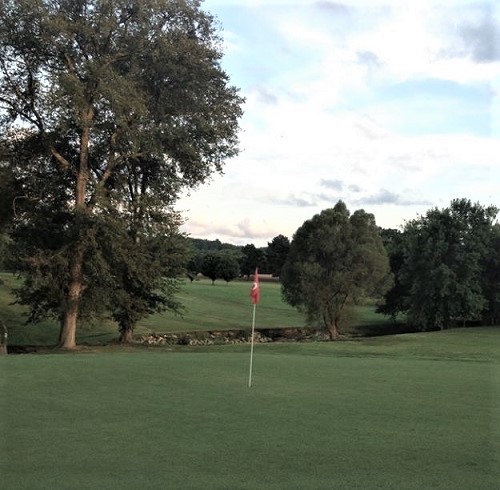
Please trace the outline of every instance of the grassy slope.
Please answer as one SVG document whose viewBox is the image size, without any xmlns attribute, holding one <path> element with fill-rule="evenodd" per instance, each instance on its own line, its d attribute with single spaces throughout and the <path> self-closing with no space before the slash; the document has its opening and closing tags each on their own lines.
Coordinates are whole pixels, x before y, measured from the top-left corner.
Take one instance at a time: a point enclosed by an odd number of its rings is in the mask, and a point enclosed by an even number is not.
<svg viewBox="0 0 500 490">
<path fill-rule="evenodd" d="M 0 361 L 3 396 L 0 400 L 1 441 L 0 470 L 5 489 L 83 488 L 298 489 L 350 488 L 441 489 L 499 488 L 500 471 L 500 328 L 476 329 L 366 339 L 337 343 L 256 345 L 253 389 L 247 389 L 248 349 L 242 346 L 220 346 L 209 348 L 180 347 L 175 350 L 137 348 L 125 354 L 113 346 L 82 355 L 54 354 L 31 356 L 4 356 Z"/>
<path fill-rule="evenodd" d="M 252 315 L 252 307 L 249 294 L 252 283 L 245 281 L 235 281 L 228 284 L 218 280 L 213 286 L 209 280 L 200 280 L 192 283 L 186 282 L 180 298 L 186 309 L 182 317 L 168 313 L 152 316 L 141 323 L 154 331 L 176 331 L 245 328 L 251 327 Z M 256 321 L 260 327 L 276 328 L 283 327 L 299 327 L 304 325 L 303 316 L 282 301 L 279 283 L 274 282 L 260 282 L 261 300 L 258 306 Z"/>
<path fill-rule="evenodd" d="M 218 281 L 212 286 L 210 281 L 200 280 L 192 283 L 186 282 L 178 298 L 186 306 L 183 316 L 176 316 L 169 312 L 153 315 L 139 322 L 135 332 L 138 335 L 149 332 L 185 331 L 219 329 L 247 329 L 251 327 L 252 309 L 249 298 L 250 285 L 249 281 L 235 281 L 228 284 Z M 45 321 L 36 325 L 24 326 L 23 308 L 16 305 L 10 305 L 13 299 L 8 290 L 16 285 L 16 279 L 10 274 L 0 274 L 4 284 L 0 284 L 0 316 L 7 325 L 9 332 L 9 343 L 19 345 L 55 345 L 59 330 L 56 321 Z M 304 317 L 282 301 L 279 283 L 262 281 L 261 286 L 261 301 L 257 307 L 256 326 L 261 328 L 304 327 Z M 117 337 L 116 326 L 110 322 L 101 322 L 96 325 L 79 324 L 77 342 L 82 343 L 99 343 L 109 341 Z M 381 325 L 388 322 L 383 316 L 374 314 L 374 308 L 369 306 L 357 308 L 348 322 L 352 325 L 362 324 L 366 326 Z"/>
</svg>

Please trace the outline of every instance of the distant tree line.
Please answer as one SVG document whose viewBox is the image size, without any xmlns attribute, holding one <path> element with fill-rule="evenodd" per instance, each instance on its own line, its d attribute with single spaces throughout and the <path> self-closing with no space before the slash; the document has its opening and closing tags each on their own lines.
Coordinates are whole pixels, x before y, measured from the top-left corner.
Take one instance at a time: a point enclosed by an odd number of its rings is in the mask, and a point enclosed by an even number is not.
<svg viewBox="0 0 500 490">
<path fill-rule="evenodd" d="M 290 240 L 282 235 L 278 235 L 268 242 L 267 246 L 258 248 L 253 244 L 239 246 L 223 243 L 219 240 L 206 240 L 194 238 L 187 238 L 191 251 L 191 255 L 186 267 L 186 274 L 192 282 L 199 273 L 211 279 L 213 284 L 218 278 L 228 282 L 238 277 L 249 278 L 258 267 L 260 274 L 269 274 L 275 277 L 279 277 L 283 266 L 286 260 L 290 246 Z"/>
</svg>

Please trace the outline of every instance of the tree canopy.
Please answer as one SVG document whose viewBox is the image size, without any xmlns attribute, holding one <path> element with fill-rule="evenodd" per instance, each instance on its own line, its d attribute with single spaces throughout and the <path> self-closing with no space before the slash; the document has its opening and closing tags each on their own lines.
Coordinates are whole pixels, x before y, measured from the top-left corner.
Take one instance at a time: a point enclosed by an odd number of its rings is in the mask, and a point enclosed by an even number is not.
<svg viewBox="0 0 500 490">
<path fill-rule="evenodd" d="M 281 273 L 281 270 L 286 260 L 290 247 L 290 240 L 284 235 L 281 234 L 273 238 L 271 242 L 268 242 L 267 253 L 267 267 L 270 273 L 275 277 L 279 277 Z"/>
<path fill-rule="evenodd" d="M 177 233 L 178 219 L 172 208 L 181 189 L 200 185 L 214 172 L 222 172 L 224 160 L 237 154 L 237 129 L 243 101 L 220 66 L 221 42 L 213 17 L 201 9 L 199 0 L 146 0 L 139 2 L 119 0 L 18 0 L 2 2 L 0 8 L 0 148 L 9 147 L 9 162 L 15 177 L 23 183 L 22 194 L 29 204 L 14 221 L 18 266 L 27 279 L 21 300 L 37 310 L 36 315 L 52 314 L 61 320 L 60 347 L 75 347 L 77 320 L 85 304 L 98 302 L 111 287 L 120 287 L 127 298 L 133 294 L 134 257 L 145 257 L 144 244 L 152 239 Z M 127 280 L 111 281 L 116 264 L 104 253 L 98 230 L 111 227 L 111 223 L 122 228 L 113 238 L 138 251 L 129 255 Z M 120 295 L 115 295 L 114 311 L 120 311 Z M 154 264 L 154 247 L 146 253 Z"/>
<path fill-rule="evenodd" d="M 473 321 L 480 321 L 490 308 L 493 319 L 498 313 L 498 228 L 493 225 L 498 210 L 493 207 L 484 207 L 467 199 L 456 199 L 445 209 L 433 208 L 420 218 L 408 222 L 389 251 L 396 279 L 394 286 L 386 295 L 386 304 L 379 310 L 393 316 L 401 312 L 406 314 L 408 323 L 420 329 L 443 329 Z"/>
<path fill-rule="evenodd" d="M 240 268 L 242 275 L 247 276 L 248 279 L 252 273 L 253 274 L 256 268 L 258 268 L 261 270 L 265 269 L 266 255 L 264 250 L 258 248 L 253 244 L 248 244 L 243 246 L 241 250 L 242 254 L 240 262 Z"/>
<path fill-rule="evenodd" d="M 284 300 L 305 313 L 310 321 L 321 320 L 333 340 L 338 338 L 343 314 L 347 305 L 355 303 L 367 296 L 380 297 L 390 285 L 391 279 L 388 258 L 373 215 L 357 209 L 351 216 L 344 202 L 340 201 L 333 208 L 325 210 L 305 222 L 294 234 L 287 259 L 281 272 L 282 292 Z"/>
</svg>

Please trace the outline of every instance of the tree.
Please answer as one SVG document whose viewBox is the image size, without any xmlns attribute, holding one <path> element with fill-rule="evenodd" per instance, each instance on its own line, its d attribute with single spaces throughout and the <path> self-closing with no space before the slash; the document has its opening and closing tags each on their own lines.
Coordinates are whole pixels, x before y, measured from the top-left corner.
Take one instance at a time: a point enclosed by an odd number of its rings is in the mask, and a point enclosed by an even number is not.
<svg viewBox="0 0 500 490">
<path fill-rule="evenodd" d="M 200 270 L 202 274 L 212 280 L 212 286 L 217 279 L 223 279 L 227 283 L 239 276 L 240 270 L 238 260 L 232 252 L 210 252 L 203 255 L 202 257 Z"/>
<path fill-rule="evenodd" d="M 97 263 L 88 260 L 95 243 L 97 221 L 123 220 L 129 239 L 136 242 L 161 235 L 157 228 L 163 222 L 168 226 L 174 202 L 181 189 L 200 185 L 214 172 L 222 172 L 224 160 L 237 154 L 237 131 L 242 101 L 220 66 L 221 44 L 213 17 L 201 10 L 198 0 L 147 0 L 132 3 L 124 0 L 39 1 L 17 0 L 0 4 L 0 138 L 13 146 L 13 168 L 26 185 L 23 193 L 31 204 L 17 220 L 16 247 L 33 255 L 18 255 L 22 271 L 33 288 L 22 297 L 38 315 L 54 314 L 61 320 L 60 347 L 75 348 L 77 322 L 82 308 L 94 294 L 96 300 L 103 297 L 102 289 L 113 283 L 101 277 L 98 282 L 92 269 Z M 45 224 L 53 235 L 42 240 L 33 233 L 37 223 Z M 99 269 L 112 277 L 112 261 Z"/>
<path fill-rule="evenodd" d="M 343 314 L 347 305 L 357 303 L 365 296 L 378 297 L 384 293 L 391 283 L 391 277 L 387 255 L 385 250 L 373 215 L 357 209 L 351 216 L 344 202 L 340 201 L 333 208 L 325 210 L 305 222 L 294 234 L 287 259 L 283 267 L 281 277 L 283 300 L 306 314 L 309 321 L 322 320 L 332 340 L 338 338 Z"/>
<path fill-rule="evenodd" d="M 219 276 L 218 274 L 219 260 L 220 255 L 217 253 L 213 253 L 211 252 L 204 255 L 201 264 L 201 268 L 200 270 L 202 274 L 212 280 L 212 285 L 214 285 L 215 281 Z"/>
<path fill-rule="evenodd" d="M 486 301 L 486 307 L 483 316 L 485 322 L 492 325 L 500 323 L 500 224 L 495 223 L 491 231 L 491 239 L 489 242 L 489 250 L 482 262 L 483 273 L 482 277 L 484 297 Z"/>
<path fill-rule="evenodd" d="M 196 277 L 201 271 L 203 256 L 200 252 L 194 252 L 191 248 L 191 254 L 187 262 L 186 269 L 186 275 L 192 283 Z"/>
<path fill-rule="evenodd" d="M 271 242 L 268 242 L 267 255 L 267 265 L 271 274 L 275 277 L 279 277 L 281 273 L 281 270 L 286 260 L 290 247 L 290 240 L 285 236 L 281 234 L 273 238 Z"/>
<path fill-rule="evenodd" d="M 429 210 L 425 215 L 406 224 L 401 239 L 399 251 L 403 258 L 396 272 L 395 289 L 389 291 L 384 312 L 391 314 L 402 312 L 406 313 L 410 324 L 423 330 L 430 329 L 445 329 L 471 321 L 480 321 L 487 305 L 484 290 L 484 264 L 491 251 L 493 222 L 497 212 L 496 208 L 473 204 L 468 199 L 454 199 L 448 208 Z"/>
<path fill-rule="evenodd" d="M 5 142 L 0 141 L 0 270 L 7 267 L 10 238 L 10 230 L 13 218 L 16 213 L 16 207 L 21 208 L 24 204 L 22 198 L 22 186 L 20 181 L 15 175 L 9 161 L 10 157 L 10 149 Z"/>
<path fill-rule="evenodd" d="M 217 277 L 223 279 L 227 283 L 239 276 L 240 272 L 240 269 L 238 261 L 233 255 L 227 253 L 223 253 L 219 255 L 216 273 Z"/>
<path fill-rule="evenodd" d="M 120 335 L 120 342 L 127 343 L 131 341 L 134 328 L 138 320 L 149 314 L 169 310 L 175 313 L 180 313 L 183 308 L 175 296 L 180 288 L 180 282 L 178 278 L 183 271 L 187 249 L 184 242 L 184 237 L 175 232 L 141 240 L 129 240 L 125 232 L 123 239 L 108 240 L 107 258 L 106 263 L 110 264 L 113 271 L 113 287 L 109 288 L 109 309 L 112 319 L 118 323 Z M 117 234 L 122 230 L 118 229 Z"/>
<path fill-rule="evenodd" d="M 265 253 L 260 249 L 259 249 L 252 244 L 248 244 L 243 247 L 241 251 L 242 255 L 240 263 L 240 267 L 241 273 L 245 276 L 250 277 L 254 272 L 257 267 L 261 270 L 264 268 L 265 258 Z"/>
<path fill-rule="evenodd" d="M 403 243 L 404 241 L 402 232 L 396 229 L 381 229 L 380 232 L 384 246 L 388 255 L 390 266 L 394 279 L 393 285 L 385 294 L 383 303 L 377 307 L 377 312 L 391 317 L 394 321 L 398 315 L 406 311 L 402 301 L 407 295 L 407 285 L 402 283 L 400 272 L 403 266 L 405 258 Z"/>
</svg>

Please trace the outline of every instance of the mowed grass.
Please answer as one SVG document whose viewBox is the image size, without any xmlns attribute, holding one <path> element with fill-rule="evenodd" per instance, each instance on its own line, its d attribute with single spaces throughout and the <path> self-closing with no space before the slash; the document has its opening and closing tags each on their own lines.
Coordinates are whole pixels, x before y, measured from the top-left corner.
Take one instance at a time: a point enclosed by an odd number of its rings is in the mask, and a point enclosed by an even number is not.
<svg viewBox="0 0 500 490">
<path fill-rule="evenodd" d="M 251 328 L 252 320 L 252 306 L 250 298 L 251 281 L 237 280 L 227 283 L 217 280 L 213 286 L 210 280 L 200 279 L 192 282 L 186 281 L 178 298 L 186 308 L 181 316 L 167 312 L 160 315 L 154 315 L 140 322 L 141 326 L 151 330 L 160 331 L 182 331 L 240 329 Z M 293 308 L 282 301 L 280 285 L 277 281 L 260 281 L 261 299 L 258 305 L 256 316 L 256 325 L 265 328 L 304 327 L 304 317 Z"/>
<path fill-rule="evenodd" d="M 498 489 L 500 481 L 500 328 L 478 328 L 355 340 L 336 343 L 268 344 L 255 346 L 253 388 L 247 388 L 249 346 L 177 347 L 174 351 L 162 348 L 136 348 L 126 353 L 114 346 L 89 349 L 86 353 L 7 356 L 0 357 L 1 396 L 0 403 L 2 488 L 29 489 L 284 489 L 379 488 L 402 489 Z"/>
<path fill-rule="evenodd" d="M 203 330 L 252 329 L 252 307 L 249 296 L 251 281 L 233 281 L 228 284 L 217 280 L 213 286 L 209 280 L 201 279 L 193 282 L 185 281 L 179 294 L 178 298 L 185 307 L 182 315 L 176 315 L 170 312 L 152 315 L 140 321 L 135 330 L 136 336 L 154 332 L 183 332 Z M 9 334 L 9 343 L 13 345 L 53 345 L 57 343 L 59 327 L 56 321 L 47 320 L 35 325 L 25 325 L 26 317 L 26 309 L 18 305 L 11 305 L 14 299 L 9 290 L 21 283 L 12 274 L 0 273 L 0 278 L 3 282 L 0 286 L 0 317 L 7 326 Z M 306 323 L 303 315 L 282 301 L 280 285 L 277 281 L 260 281 L 261 299 L 256 311 L 256 328 L 277 328 L 304 327 Z M 77 342 L 81 344 L 101 344 L 117 339 L 117 325 L 110 321 L 100 321 L 92 323 L 80 322 L 77 334 Z M 349 315 L 346 325 L 351 332 L 359 327 L 370 328 L 387 326 L 390 322 L 385 316 L 374 313 L 375 307 L 370 305 L 356 307 Z"/>
<path fill-rule="evenodd" d="M 213 286 L 210 280 L 201 279 L 193 282 L 185 281 L 178 296 L 179 301 L 185 306 L 181 315 L 169 311 L 152 315 L 140 321 L 134 330 L 137 336 L 151 332 L 180 332 L 206 330 L 250 329 L 252 322 L 252 307 L 249 296 L 251 285 L 251 281 L 233 281 L 228 284 L 217 280 Z M 14 298 L 10 293 L 11 289 L 20 284 L 19 280 L 11 274 L 1 273 L 0 278 L 3 282 L 0 286 L 0 317 L 8 327 L 10 343 L 17 345 L 53 345 L 57 342 L 59 327 L 56 321 L 46 320 L 36 325 L 25 325 L 27 309 L 17 305 L 12 305 Z M 263 328 L 301 327 L 305 324 L 303 315 L 282 301 L 279 282 L 263 282 L 261 284 L 261 298 L 256 317 L 257 326 Z M 107 342 L 117 338 L 117 325 L 112 322 L 102 321 L 91 323 L 80 322 L 77 337 L 77 342 L 91 344 Z"/>
</svg>

